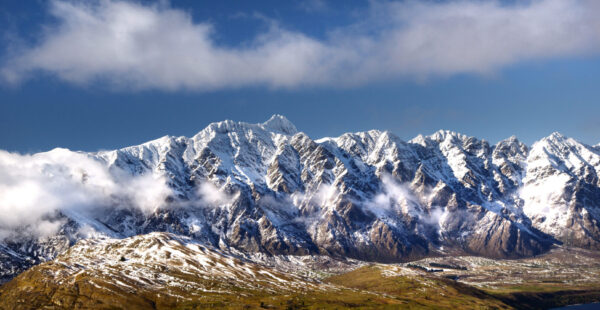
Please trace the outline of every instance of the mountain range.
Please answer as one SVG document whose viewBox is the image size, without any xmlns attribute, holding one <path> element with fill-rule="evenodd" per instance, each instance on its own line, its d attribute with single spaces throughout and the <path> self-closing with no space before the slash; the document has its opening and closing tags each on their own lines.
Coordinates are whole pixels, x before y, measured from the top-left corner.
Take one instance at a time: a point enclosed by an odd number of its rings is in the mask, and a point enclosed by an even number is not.
<svg viewBox="0 0 600 310">
<path fill-rule="evenodd" d="M 228 121 L 213 123 L 192 137 L 163 137 L 140 145 L 114 150 L 89 153 L 58 149 L 28 156 L 0 151 L 0 203 L 4 219 L 0 220 L 0 278 L 6 282 L 30 267 L 65 253 L 75 244 L 105 242 L 157 232 L 168 233 L 171 238 L 205 246 L 213 251 L 253 257 L 301 256 L 391 263 L 411 261 L 427 257 L 469 255 L 493 258 L 516 258 L 540 255 L 559 245 L 600 250 L 600 146 L 590 146 L 555 132 L 529 146 L 512 137 L 492 145 L 484 140 L 445 130 L 405 141 L 391 133 L 374 130 L 314 140 L 300 131 L 283 116 L 275 115 L 264 123 L 256 124 Z"/>
</svg>

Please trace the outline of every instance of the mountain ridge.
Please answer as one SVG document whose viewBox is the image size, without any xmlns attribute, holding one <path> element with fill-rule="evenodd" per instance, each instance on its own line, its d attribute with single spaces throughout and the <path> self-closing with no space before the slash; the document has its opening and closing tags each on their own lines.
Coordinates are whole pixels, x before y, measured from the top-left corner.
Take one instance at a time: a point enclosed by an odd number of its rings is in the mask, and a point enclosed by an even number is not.
<svg viewBox="0 0 600 310">
<path fill-rule="evenodd" d="M 77 240 L 105 235 L 125 237 L 156 231 L 176 233 L 219 248 L 274 255 L 325 255 L 373 261 L 389 262 L 460 253 L 503 258 L 530 256 L 545 252 L 554 244 L 563 244 L 598 249 L 600 244 L 599 180 L 600 151 L 555 132 L 528 147 L 513 136 L 492 145 L 485 141 L 443 129 L 429 136 L 420 135 L 406 142 L 387 131 L 372 130 L 313 140 L 279 114 L 263 123 L 256 124 L 228 121 L 212 123 L 191 138 L 166 136 L 135 146 L 91 153 L 62 150 L 30 155 L 44 162 L 44 169 L 66 170 L 66 184 L 83 188 L 95 197 L 97 189 L 110 193 L 91 202 L 89 209 L 49 209 L 41 223 L 53 216 L 60 225 L 50 236 L 34 237 L 24 234 L 15 240 L 5 240 L 0 254 L 12 257 L 5 279 L 12 277 L 24 268 L 55 256 Z M 12 154 L 14 161 L 27 161 L 29 157 Z M 15 168 L 5 161 L 1 164 L 10 171 Z M 55 157 L 78 158 L 58 162 Z"/>
</svg>

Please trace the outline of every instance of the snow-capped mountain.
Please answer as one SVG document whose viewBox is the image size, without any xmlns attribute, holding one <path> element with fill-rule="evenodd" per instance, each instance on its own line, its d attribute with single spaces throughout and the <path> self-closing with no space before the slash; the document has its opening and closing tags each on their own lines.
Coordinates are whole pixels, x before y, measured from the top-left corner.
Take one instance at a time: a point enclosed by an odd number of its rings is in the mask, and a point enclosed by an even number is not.
<svg viewBox="0 0 600 310">
<path fill-rule="evenodd" d="M 158 231 L 170 232 L 220 250 L 275 255 L 324 255 L 382 262 L 411 260 L 423 257 L 463 253 L 492 257 L 517 257 L 535 255 L 546 251 L 551 245 L 564 243 L 587 248 L 600 249 L 600 150 L 555 133 L 529 147 L 512 137 L 491 146 L 487 141 L 449 131 L 442 131 L 405 141 L 390 133 L 375 130 L 315 140 L 300 132 L 283 116 L 275 115 L 265 123 L 259 124 L 225 121 L 211 124 L 193 137 L 165 137 L 136 146 L 94 153 L 79 153 L 62 149 L 31 155 L 2 154 L 2 170 L 46 184 L 57 184 L 30 199 L 33 205 L 46 206 L 35 221 L 27 217 L 11 227 L 8 221 L 0 221 L 2 276 L 8 279 L 29 266 L 55 256 L 80 239 L 120 238 Z M 68 203 L 53 198 L 67 188 L 71 194 Z"/>
<path fill-rule="evenodd" d="M 598 178 L 600 171 L 600 152 L 595 148 L 580 143 L 573 139 L 565 137 L 558 133 L 554 133 L 547 137 L 537 142 L 533 145 L 529 154 L 522 187 L 519 192 L 523 203 L 522 210 L 533 222 L 533 226 L 546 233 L 569 244 L 589 248 L 597 248 L 600 241 L 600 182 Z"/>
</svg>

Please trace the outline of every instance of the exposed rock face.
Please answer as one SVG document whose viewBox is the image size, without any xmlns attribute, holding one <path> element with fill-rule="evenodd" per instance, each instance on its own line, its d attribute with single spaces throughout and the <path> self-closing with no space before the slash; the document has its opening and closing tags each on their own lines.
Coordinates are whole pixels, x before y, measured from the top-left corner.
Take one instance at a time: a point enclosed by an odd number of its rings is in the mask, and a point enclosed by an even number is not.
<svg viewBox="0 0 600 310">
<path fill-rule="evenodd" d="M 492 145 L 485 141 L 448 131 L 440 131 L 430 136 L 419 136 L 406 143 L 389 132 L 372 131 L 342 135 L 337 138 L 311 139 L 282 116 L 274 116 L 264 124 L 251 124 L 228 121 L 213 123 L 193 137 L 165 137 L 140 145 L 117 150 L 86 154 L 115 174 L 160 176 L 166 178 L 171 194 L 162 208 L 147 212 L 124 206 L 108 206 L 104 212 L 85 215 L 85 227 L 95 229 L 96 235 L 129 236 L 156 231 L 165 231 L 190 237 L 219 248 L 233 248 L 240 251 L 298 255 L 317 254 L 390 262 L 453 253 L 464 253 L 493 257 L 516 257 L 540 254 L 552 244 L 562 242 L 586 248 L 598 248 L 600 243 L 600 182 L 600 150 L 554 133 L 536 143 L 530 149 L 514 137 Z M 12 257 L 7 263 L 40 259 L 39 252 L 33 251 L 22 242 L 6 242 L 0 253 Z M 83 226 L 81 216 L 74 218 L 67 213 L 62 214 L 74 228 L 60 233 L 69 242 L 82 238 L 77 229 Z M 45 245 L 35 240 L 28 240 L 41 248 Z"/>
</svg>

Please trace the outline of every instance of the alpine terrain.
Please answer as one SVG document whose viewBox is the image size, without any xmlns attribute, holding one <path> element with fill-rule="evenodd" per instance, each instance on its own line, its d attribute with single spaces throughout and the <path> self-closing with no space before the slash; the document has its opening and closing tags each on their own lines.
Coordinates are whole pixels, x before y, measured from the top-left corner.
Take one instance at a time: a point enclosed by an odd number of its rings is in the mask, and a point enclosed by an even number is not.
<svg viewBox="0 0 600 310">
<path fill-rule="evenodd" d="M 5 214 L 0 222 L 0 277 L 5 283 L 0 289 L 1 307 L 12 308 L 31 297 L 37 307 L 51 304 L 59 308 L 116 307 L 144 308 L 243 305 L 286 307 L 339 307 L 404 304 L 419 307 L 514 307 L 513 289 L 492 292 L 485 288 L 497 275 L 479 283 L 469 274 L 469 283 L 460 280 L 467 272 L 500 261 L 510 275 L 547 259 L 549 272 L 560 269 L 566 250 L 581 256 L 568 264 L 585 264 L 584 272 L 593 273 L 599 268 L 595 254 L 600 248 L 600 146 L 590 146 L 555 132 L 528 147 L 514 136 L 492 145 L 484 140 L 445 130 L 405 141 L 390 133 L 375 130 L 313 140 L 280 114 L 261 124 L 226 121 L 213 123 L 192 137 L 166 137 L 122 149 L 88 153 L 59 149 L 27 156 L 0 151 L 0 172 L 4 179 L 19 184 L 18 189 L 0 183 L 0 208 Z M 575 272 L 540 281 L 543 285 L 577 283 L 587 295 L 598 288 L 594 278 L 578 279 Z M 454 298 L 455 304 L 428 298 L 441 290 Z M 26 200 L 39 211 L 31 213 L 16 201 Z M 517 300 L 535 305 L 542 297 L 536 295 Z M 359 279 L 378 281 L 383 287 L 373 287 Z M 408 297 L 402 291 L 421 292 Z"/>
</svg>

